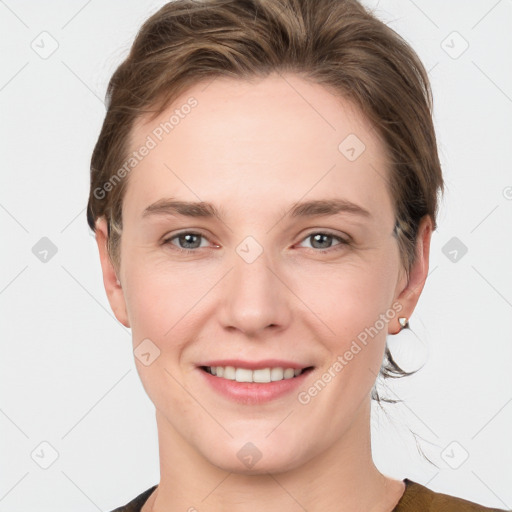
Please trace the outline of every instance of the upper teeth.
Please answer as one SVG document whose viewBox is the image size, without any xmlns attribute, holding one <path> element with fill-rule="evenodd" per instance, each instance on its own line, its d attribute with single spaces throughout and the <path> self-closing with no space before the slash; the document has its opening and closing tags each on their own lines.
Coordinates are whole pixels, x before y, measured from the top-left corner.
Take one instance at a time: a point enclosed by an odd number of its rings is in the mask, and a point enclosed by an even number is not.
<svg viewBox="0 0 512 512">
<path fill-rule="evenodd" d="M 302 369 L 284 368 L 280 367 L 272 368 L 268 368 L 253 370 L 242 368 L 237 368 L 230 366 L 219 366 L 215 367 L 206 367 L 208 372 L 214 375 L 230 380 L 235 380 L 238 382 L 247 382 L 268 383 L 272 381 L 277 381 L 285 379 L 289 379 L 299 375 L 302 371 Z"/>
</svg>

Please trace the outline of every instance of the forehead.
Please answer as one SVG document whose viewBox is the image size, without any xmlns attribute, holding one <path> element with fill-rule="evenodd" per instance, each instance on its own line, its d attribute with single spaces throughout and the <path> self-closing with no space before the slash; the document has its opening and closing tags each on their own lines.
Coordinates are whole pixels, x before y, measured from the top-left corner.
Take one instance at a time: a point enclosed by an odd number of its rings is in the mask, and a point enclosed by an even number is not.
<svg viewBox="0 0 512 512">
<path fill-rule="evenodd" d="M 139 151 L 144 145 L 152 147 L 130 172 L 125 201 L 140 214 L 149 204 L 164 197 L 178 197 L 183 200 L 206 201 L 219 204 L 233 198 L 233 193 L 246 208 L 261 209 L 263 196 L 268 204 L 295 201 L 308 194 L 308 199 L 337 195 L 374 209 L 392 207 L 387 192 L 387 177 L 386 150 L 372 126 L 353 104 L 319 85 L 291 73 L 250 80 L 219 78 L 197 84 L 175 99 L 171 105 L 155 119 L 140 118 L 134 126 L 131 136 L 131 151 Z"/>
</svg>

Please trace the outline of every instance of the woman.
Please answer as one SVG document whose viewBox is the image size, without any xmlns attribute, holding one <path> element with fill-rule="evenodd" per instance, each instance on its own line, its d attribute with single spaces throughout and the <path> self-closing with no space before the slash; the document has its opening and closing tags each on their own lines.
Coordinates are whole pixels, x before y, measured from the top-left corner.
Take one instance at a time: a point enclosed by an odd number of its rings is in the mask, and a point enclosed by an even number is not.
<svg viewBox="0 0 512 512">
<path fill-rule="evenodd" d="M 180 0 L 167 4 L 144 23 L 125 62 L 115 71 L 108 88 L 108 111 L 92 157 L 88 223 L 96 233 L 106 292 L 117 319 L 132 330 L 135 359 L 143 385 L 156 408 L 161 481 L 117 511 L 208 510 L 266 510 L 351 511 L 493 510 L 459 498 L 436 493 L 409 479 L 397 480 L 382 474 L 371 460 L 370 405 L 377 375 L 404 375 L 387 350 L 385 338 L 407 327 L 428 275 L 429 250 L 443 184 L 431 114 L 431 90 L 426 73 L 416 54 L 398 35 L 353 0 L 206 1 Z"/>
</svg>

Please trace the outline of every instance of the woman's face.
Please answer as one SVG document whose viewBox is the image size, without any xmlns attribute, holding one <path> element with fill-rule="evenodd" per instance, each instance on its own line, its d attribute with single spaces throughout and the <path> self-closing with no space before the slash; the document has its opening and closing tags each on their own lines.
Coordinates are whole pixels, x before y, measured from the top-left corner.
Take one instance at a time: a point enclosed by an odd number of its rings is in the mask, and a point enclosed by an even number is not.
<svg viewBox="0 0 512 512">
<path fill-rule="evenodd" d="M 349 103 L 331 95 L 327 90 L 291 74 L 269 77 L 253 83 L 218 78 L 191 88 L 152 123 L 141 121 L 134 127 L 131 149 L 138 152 L 137 164 L 130 170 L 124 204 L 119 288 L 111 282 L 105 256 L 103 262 L 108 296 L 118 319 L 132 329 L 137 368 L 145 389 L 156 408 L 159 434 L 169 440 L 180 440 L 207 461 L 226 470 L 241 472 L 283 471 L 297 467 L 344 440 L 357 439 L 369 426 L 369 397 L 383 358 L 386 334 L 399 331 L 398 317 L 412 314 L 428 268 L 428 229 L 420 271 L 415 273 L 416 293 L 406 289 L 408 279 L 401 268 L 397 242 L 392 233 L 395 221 L 392 201 L 385 183 L 389 176 L 384 149 L 371 127 Z M 236 378 L 280 379 L 279 367 L 310 368 L 298 377 L 259 384 L 239 382 L 205 373 L 207 363 L 272 370 L 235 372 Z M 172 207 L 171 202 L 209 204 L 208 208 Z"/>
</svg>

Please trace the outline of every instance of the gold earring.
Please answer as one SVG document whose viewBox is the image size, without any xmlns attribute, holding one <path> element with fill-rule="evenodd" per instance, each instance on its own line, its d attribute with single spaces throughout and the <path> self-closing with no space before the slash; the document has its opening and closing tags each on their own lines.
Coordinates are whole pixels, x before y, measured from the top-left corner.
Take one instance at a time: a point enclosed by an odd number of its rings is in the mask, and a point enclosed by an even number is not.
<svg viewBox="0 0 512 512">
<path fill-rule="evenodd" d="M 409 326 L 408 322 L 408 318 L 406 317 L 399 317 L 398 320 L 400 325 L 402 329 L 404 328 L 408 328 Z"/>
</svg>

